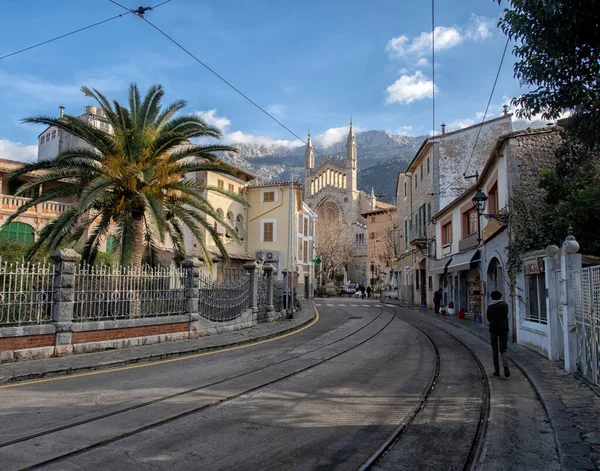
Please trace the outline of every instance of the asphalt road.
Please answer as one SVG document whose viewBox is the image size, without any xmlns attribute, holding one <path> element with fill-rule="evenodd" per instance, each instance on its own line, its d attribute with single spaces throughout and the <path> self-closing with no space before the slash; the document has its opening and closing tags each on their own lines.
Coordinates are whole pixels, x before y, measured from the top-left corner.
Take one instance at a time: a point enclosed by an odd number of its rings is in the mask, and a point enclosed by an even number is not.
<svg viewBox="0 0 600 471">
<path fill-rule="evenodd" d="M 554 469 L 558 460 L 551 430 L 530 386 L 514 371 L 510 381 L 491 381 L 481 361 L 489 348 L 480 341 L 447 332 L 406 310 L 384 306 L 373 301 L 326 300 L 319 302 L 320 322 L 296 334 L 230 351 L 104 371 L 100 374 L 63 377 L 56 381 L 27 383 L 0 390 L 0 469 L 8 470 L 32 467 L 57 470 L 132 469 L 206 470 L 357 469 L 371 458 L 377 469 L 463 469 L 465 463 L 479 462 L 479 469 Z M 381 449 L 388 440 L 391 446 L 385 450 Z"/>
</svg>

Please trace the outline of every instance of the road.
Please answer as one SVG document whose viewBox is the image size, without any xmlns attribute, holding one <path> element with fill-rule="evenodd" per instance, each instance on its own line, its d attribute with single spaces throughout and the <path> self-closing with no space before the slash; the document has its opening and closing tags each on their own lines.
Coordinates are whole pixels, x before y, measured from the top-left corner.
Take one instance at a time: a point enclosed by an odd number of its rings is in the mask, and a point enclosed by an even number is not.
<svg viewBox="0 0 600 471">
<path fill-rule="evenodd" d="M 0 388 L 0 465 L 3 470 L 24 469 L 80 470 L 107 469 L 223 470 L 290 469 L 307 470 L 402 469 L 513 469 L 546 470 L 559 469 L 554 437 L 542 407 L 525 378 L 514 368 L 510 380 L 492 378 L 488 365 L 489 347 L 479 340 L 409 310 L 362 300 L 317 300 L 319 319 L 313 325 L 292 335 L 229 350 L 42 381 L 35 381 Z"/>
</svg>

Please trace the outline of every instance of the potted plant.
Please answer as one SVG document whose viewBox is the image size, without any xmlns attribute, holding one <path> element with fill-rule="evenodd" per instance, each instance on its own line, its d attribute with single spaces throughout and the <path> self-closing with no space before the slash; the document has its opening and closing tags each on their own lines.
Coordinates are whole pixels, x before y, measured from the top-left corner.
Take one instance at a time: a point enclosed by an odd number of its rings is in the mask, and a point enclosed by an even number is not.
<svg viewBox="0 0 600 471">
<path fill-rule="evenodd" d="M 454 302 L 452 301 L 451 300 L 448 304 L 448 315 L 454 315 Z"/>
<path fill-rule="evenodd" d="M 464 309 L 463 311 L 462 309 L 458 311 L 457 316 L 458 319 L 465 319 L 465 314 Z"/>
<path fill-rule="evenodd" d="M 444 306 L 442 307 L 440 307 L 440 315 L 442 316 L 446 316 L 447 312 L 446 307 Z"/>
</svg>

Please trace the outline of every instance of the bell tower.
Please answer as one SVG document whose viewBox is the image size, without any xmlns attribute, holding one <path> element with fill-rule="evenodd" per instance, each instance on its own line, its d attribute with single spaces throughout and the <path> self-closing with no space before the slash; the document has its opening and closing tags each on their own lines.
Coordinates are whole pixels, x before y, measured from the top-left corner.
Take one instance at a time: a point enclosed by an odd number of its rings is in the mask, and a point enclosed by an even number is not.
<svg viewBox="0 0 600 471">
<path fill-rule="evenodd" d="M 311 187 L 311 177 L 312 169 L 314 169 L 314 150 L 312 144 L 310 132 L 309 131 L 308 135 L 306 148 L 304 158 L 305 156 L 305 180 L 304 189 L 305 197 L 312 195 L 313 191 Z"/>
<path fill-rule="evenodd" d="M 357 191 L 357 148 L 355 136 L 353 128 L 353 124 L 351 119 L 349 128 L 349 132 L 346 145 L 346 150 L 347 166 L 350 171 L 347 188 L 353 191 Z"/>
</svg>

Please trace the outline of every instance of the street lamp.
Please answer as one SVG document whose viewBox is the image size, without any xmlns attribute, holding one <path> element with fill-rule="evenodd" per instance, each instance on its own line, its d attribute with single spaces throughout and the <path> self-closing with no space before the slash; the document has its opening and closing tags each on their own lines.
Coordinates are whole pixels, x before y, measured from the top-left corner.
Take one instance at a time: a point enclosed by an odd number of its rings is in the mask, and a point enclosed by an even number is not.
<svg viewBox="0 0 600 471">
<path fill-rule="evenodd" d="M 497 214 L 485 214 L 484 212 L 486 208 L 488 197 L 479 187 L 475 193 L 472 199 L 473 204 L 477 212 L 478 242 L 480 245 L 481 241 L 480 217 L 483 216 L 489 219 L 491 218 L 497 220 L 503 224 L 507 224 L 508 220 L 508 214 L 504 211 Z"/>
</svg>

